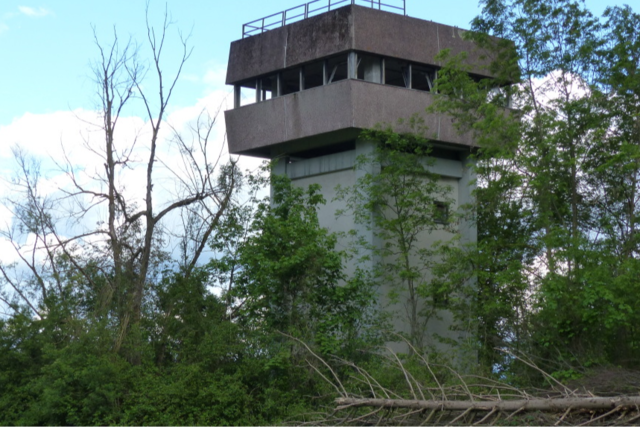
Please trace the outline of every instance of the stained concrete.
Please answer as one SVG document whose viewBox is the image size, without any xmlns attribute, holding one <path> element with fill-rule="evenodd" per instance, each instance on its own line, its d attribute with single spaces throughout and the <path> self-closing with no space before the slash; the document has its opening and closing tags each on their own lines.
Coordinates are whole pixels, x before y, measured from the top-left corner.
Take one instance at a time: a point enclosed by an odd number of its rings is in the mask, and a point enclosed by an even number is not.
<svg viewBox="0 0 640 427">
<path fill-rule="evenodd" d="M 318 218 L 320 226 L 325 227 L 333 232 L 344 233 L 337 243 L 337 250 L 348 250 L 354 242 L 348 234 L 354 230 L 372 247 L 379 247 L 383 244 L 371 229 L 354 221 L 353 213 L 349 212 L 345 201 L 336 199 L 338 186 L 345 187 L 353 186 L 365 173 L 376 173 L 376 171 L 355 168 L 355 158 L 359 155 L 371 154 L 374 147 L 373 143 L 361 140 L 357 142 L 355 150 L 288 163 L 282 160 L 277 163 L 275 173 L 287 175 L 291 178 L 294 185 L 304 188 L 311 184 L 319 184 L 327 203 L 318 208 Z M 471 177 L 466 158 L 463 162 L 446 159 L 436 158 L 429 170 L 440 175 L 439 184 L 450 188 L 449 198 L 453 201 L 452 209 L 457 210 L 461 204 L 469 201 L 469 181 Z M 395 289 L 383 285 L 379 291 L 378 306 L 391 315 L 390 319 L 395 332 L 410 333 L 406 309 L 407 295 L 401 292 L 397 302 L 390 301 L 389 294 Z M 451 313 L 447 311 L 440 311 L 426 324 L 425 344 L 443 351 L 451 350 L 434 338 L 438 336 L 456 340 L 464 338 L 449 329 L 453 321 Z M 379 260 L 375 254 L 367 249 L 360 248 L 360 254 L 346 265 L 345 272 L 349 277 L 354 274 L 356 267 L 371 271 L 381 262 L 394 263 L 393 259 Z M 449 231 L 436 230 L 431 232 L 422 232 L 418 239 L 419 247 L 429 249 L 435 242 L 449 240 L 453 236 Z M 469 224 L 462 222 L 459 227 L 464 242 L 474 241 L 476 233 Z M 401 342 L 389 342 L 388 346 L 397 352 L 407 352 L 408 348 Z M 366 262 L 357 263 L 358 256 L 367 256 Z M 336 215 L 340 211 L 345 211 L 340 216 Z M 431 278 L 428 273 L 424 279 Z M 419 258 L 412 261 L 419 262 Z"/>
<path fill-rule="evenodd" d="M 322 58 L 353 50 L 431 65 L 441 65 L 434 58 L 443 49 L 450 49 L 453 55 L 466 51 L 469 55 L 466 62 L 472 67 L 471 71 L 479 75 L 492 76 L 487 69 L 488 61 L 480 57 L 487 53 L 480 50 L 472 43 L 463 39 L 464 30 L 446 25 L 356 5 L 350 5 L 253 36 L 232 42 L 226 80 L 226 84 L 232 84 L 287 68 L 298 66 Z"/>
<path fill-rule="evenodd" d="M 424 136 L 433 140 L 440 157 L 431 168 L 450 189 L 455 209 L 471 201 L 474 181 L 469 154 L 476 145 L 471 135 L 459 135 L 451 119 L 445 116 L 426 114 L 425 109 L 435 101 L 432 93 L 352 79 L 348 79 L 238 108 L 225 112 L 230 153 L 272 158 L 283 157 L 276 163 L 273 174 L 287 174 L 296 185 L 320 184 L 327 203 L 318 212 L 320 225 L 334 231 L 348 233 L 355 230 L 371 247 L 380 247 L 384 244 L 371 229 L 354 221 L 352 212 L 336 219 L 336 212 L 347 207 L 345 202 L 335 199 L 337 185 L 352 186 L 366 173 L 376 173 L 380 171 L 354 168 L 355 160 L 359 155 L 372 153 L 374 143 L 360 139 L 361 131 L 386 122 L 397 132 L 411 132 L 411 127 L 396 121 L 418 114 L 428 128 Z M 349 6 L 232 43 L 226 83 L 233 84 L 346 52 L 362 52 L 424 64 L 438 65 L 434 58 L 441 49 L 450 48 L 454 54 L 464 51 L 469 52 L 468 62 L 476 73 L 486 75 L 480 55 L 473 45 L 463 40 L 463 31 L 449 26 L 357 6 Z M 388 288 L 380 290 L 380 305 L 393 314 L 395 331 L 409 332 L 403 300 L 408 296 L 400 294 L 400 301 L 391 304 Z M 453 320 L 450 312 L 442 311 L 439 319 L 431 319 L 427 325 L 428 344 L 443 349 L 433 338 L 433 334 L 459 340 L 464 338 L 449 330 Z M 464 218 L 458 225 L 462 243 L 474 243 L 478 236 L 473 218 Z M 437 241 L 450 239 L 452 234 L 442 229 L 420 235 L 420 247 L 429 248 Z M 372 270 L 377 263 L 394 261 L 376 259 L 375 252 L 369 252 L 362 268 Z M 388 343 L 396 350 L 405 351 L 406 347 L 399 343 Z M 340 249 L 345 249 L 349 242 L 345 236 L 338 243 Z M 351 263 L 345 272 L 349 275 L 355 271 L 355 264 Z M 369 80 L 379 80 L 379 76 L 369 76 Z M 349 55 L 352 62 L 356 55 Z"/>
<path fill-rule="evenodd" d="M 363 129 L 369 129 L 386 122 L 397 132 L 408 132 L 412 130 L 407 124 L 398 124 L 397 119 L 405 119 L 417 114 L 423 118 L 424 124 L 428 129 L 424 136 L 433 140 L 463 147 L 475 147 L 472 136 L 458 134 L 450 117 L 440 115 L 426 114 L 425 109 L 435 101 L 432 93 L 379 84 L 358 80 L 343 80 L 334 83 L 226 111 L 225 116 L 230 153 L 245 154 L 269 158 L 278 145 L 288 143 L 286 152 L 291 153 L 310 149 L 309 140 L 316 140 L 315 146 L 331 145 L 352 139 Z"/>
</svg>

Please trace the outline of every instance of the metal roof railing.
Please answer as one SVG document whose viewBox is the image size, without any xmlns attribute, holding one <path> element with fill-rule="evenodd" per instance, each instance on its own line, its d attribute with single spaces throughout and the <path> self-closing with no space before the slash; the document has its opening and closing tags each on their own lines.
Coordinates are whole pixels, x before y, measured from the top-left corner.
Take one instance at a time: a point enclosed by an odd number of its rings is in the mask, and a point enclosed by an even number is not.
<svg viewBox="0 0 640 427">
<path fill-rule="evenodd" d="M 315 0 L 305 4 L 288 9 L 256 20 L 243 25 L 243 38 L 248 37 L 298 21 L 341 7 L 348 4 L 355 5 L 360 5 L 382 10 L 399 13 L 406 15 L 406 0 L 375 0 Z"/>
</svg>

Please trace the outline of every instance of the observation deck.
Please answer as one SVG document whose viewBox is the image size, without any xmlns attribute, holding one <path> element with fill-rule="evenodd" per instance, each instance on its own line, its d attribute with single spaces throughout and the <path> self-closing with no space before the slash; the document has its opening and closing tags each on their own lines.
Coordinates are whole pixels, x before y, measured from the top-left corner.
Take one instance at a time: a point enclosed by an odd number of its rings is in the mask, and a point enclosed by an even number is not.
<svg viewBox="0 0 640 427">
<path fill-rule="evenodd" d="M 398 119 L 407 119 L 416 114 L 423 118 L 428 130 L 425 136 L 454 149 L 467 150 L 475 144 L 470 137 L 458 135 L 450 118 L 426 114 L 425 110 L 434 100 L 434 82 L 441 65 L 435 58 L 442 49 L 449 49 L 452 55 L 466 51 L 471 73 L 479 77 L 491 77 L 487 69 L 488 61 L 473 43 L 464 39 L 465 30 L 406 16 L 405 1 L 392 12 L 383 9 L 396 0 L 376 1 L 362 1 L 366 6 L 358 5 L 356 0 L 318 0 L 304 5 L 303 17 L 296 22 L 288 23 L 287 19 L 295 17 L 286 11 L 276 15 L 276 24 L 270 26 L 266 17 L 243 26 L 243 39 L 232 42 L 226 80 L 227 84 L 234 85 L 234 109 L 225 112 L 229 152 L 268 158 L 288 154 L 304 157 L 346 149 L 357 137 L 361 130 L 383 123 L 391 124 L 399 132 L 411 130 L 405 126 L 396 125 Z M 317 11 L 313 6 L 321 1 L 327 3 L 325 12 L 314 15 Z M 247 35 L 247 30 L 256 30 L 256 35 Z"/>
</svg>

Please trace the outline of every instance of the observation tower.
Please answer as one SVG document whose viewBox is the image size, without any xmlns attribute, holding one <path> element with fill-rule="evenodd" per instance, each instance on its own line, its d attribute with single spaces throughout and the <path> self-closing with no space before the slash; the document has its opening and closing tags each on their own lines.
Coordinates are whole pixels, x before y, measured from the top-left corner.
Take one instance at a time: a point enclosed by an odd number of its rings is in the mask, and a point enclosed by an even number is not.
<svg viewBox="0 0 640 427">
<path fill-rule="evenodd" d="M 354 167 L 357 156 L 372 152 L 372 143 L 359 137 L 362 131 L 383 123 L 391 125 L 396 132 L 410 132 L 408 125 L 397 124 L 398 120 L 420 115 L 428 129 L 425 136 L 432 140 L 434 162 L 431 168 L 450 189 L 454 209 L 471 201 L 473 176 L 469 155 L 476 144 L 471 137 L 458 134 L 449 117 L 424 112 L 434 99 L 434 84 L 440 64 L 434 58 L 443 49 L 449 49 L 453 55 L 465 51 L 473 73 L 480 77 L 490 77 L 475 45 L 463 39 L 464 30 L 407 16 L 405 0 L 317 0 L 243 25 L 243 38 L 231 43 L 226 83 L 234 86 L 234 108 L 225 112 L 229 153 L 278 160 L 274 173 L 289 175 L 295 185 L 320 184 L 327 204 L 320 208 L 319 223 L 333 231 L 346 232 L 354 229 L 369 236 L 370 243 L 377 244 L 371 231 L 364 230 L 349 217 L 336 219 L 335 212 L 345 207 L 344 202 L 334 201 L 336 185 L 352 186 L 363 173 Z M 463 243 L 477 241 L 477 231 L 473 221 L 461 220 L 457 225 Z M 442 336 L 448 336 L 451 319 L 446 315 L 429 326 Z M 424 246 L 452 237 L 447 231 L 437 231 L 424 238 Z M 396 321 L 397 330 L 407 330 L 400 319 Z"/>
</svg>

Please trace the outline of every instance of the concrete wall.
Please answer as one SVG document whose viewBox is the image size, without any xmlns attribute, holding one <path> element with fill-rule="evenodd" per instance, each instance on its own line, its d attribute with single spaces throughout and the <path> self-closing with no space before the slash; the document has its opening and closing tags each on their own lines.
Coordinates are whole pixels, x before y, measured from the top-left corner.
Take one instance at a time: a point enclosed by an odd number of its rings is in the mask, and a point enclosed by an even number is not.
<svg viewBox="0 0 640 427">
<path fill-rule="evenodd" d="M 234 154 L 245 154 L 269 158 L 286 143 L 286 153 L 293 153 L 324 145 L 330 145 L 355 138 L 361 129 L 368 129 L 385 122 L 393 125 L 394 130 L 398 132 L 412 131 L 407 125 L 397 125 L 397 119 L 406 119 L 415 114 L 421 115 L 428 129 L 425 136 L 435 140 L 467 148 L 475 145 L 470 135 L 458 135 L 451 118 L 441 115 L 426 114 L 425 109 L 435 100 L 432 93 L 379 84 L 358 80 L 343 80 L 334 83 L 226 111 L 225 118 L 230 152 Z"/>
<path fill-rule="evenodd" d="M 433 22 L 355 5 L 349 5 L 326 13 L 254 36 L 235 41 L 231 45 L 226 84 L 233 84 L 241 81 L 351 50 L 355 50 L 383 56 L 393 57 L 425 64 L 440 65 L 434 58 L 443 49 L 450 49 L 452 54 L 467 52 L 469 56 L 467 62 L 473 67 L 472 71 L 478 74 L 491 76 L 486 68 L 487 60 L 480 58 L 485 52 L 480 51 L 473 43 L 463 40 L 464 30 Z"/>
<path fill-rule="evenodd" d="M 383 242 L 375 242 L 373 235 L 360 225 L 355 223 L 353 216 L 349 213 L 336 217 L 337 211 L 346 209 L 346 202 L 335 200 L 337 185 L 346 187 L 355 185 L 357 178 L 364 172 L 354 169 L 354 163 L 357 155 L 365 153 L 372 149 L 372 145 L 362 141 L 357 141 L 356 150 L 288 163 L 282 161 L 277 164 L 276 173 L 287 174 L 293 181 L 294 185 L 304 187 L 316 183 L 321 185 L 323 194 L 327 202 L 318 212 L 320 225 L 334 232 L 348 233 L 352 230 L 356 230 L 371 242 L 378 245 Z M 457 209 L 460 203 L 468 202 L 469 192 L 469 174 L 465 170 L 465 161 L 457 161 L 438 158 L 430 170 L 441 175 L 440 184 L 450 187 L 450 195 L 454 203 L 453 209 Z M 391 288 L 382 288 L 380 292 L 379 305 L 393 314 L 393 326 L 396 331 L 408 333 L 409 327 L 405 305 L 406 296 L 401 298 L 398 303 L 390 304 L 387 295 Z M 434 318 L 427 325 L 428 335 L 436 334 L 453 339 L 459 338 L 448 329 L 452 322 L 451 312 L 438 312 L 440 319 Z M 423 234 L 420 238 L 421 247 L 428 248 L 436 241 L 451 239 L 452 233 L 441 230 Z M 471 224 L 460 223 L 460 231 L 464 233 L 463 241 L 475 241 L 475 230 Z M 346 249 L 350 247 L 351 239 L 347 237 L 339 240 L 337 249 Z M 441 346 L 429 335 L 426 343 L 442 350 L 449 350 L 446 346 Z M 389 343 L 397 351 L 407 351 L 406 346 L 402 343 Z M 346 268 L 347 274 L 352 274 L 357 266 L 354 259 Z M 372 257 L 370 265 L 380 261 Z M 361 268 L 368 268 L 365 263 Z M 394 260 L 384 260 L 390 262 Z"/>
</svg>

